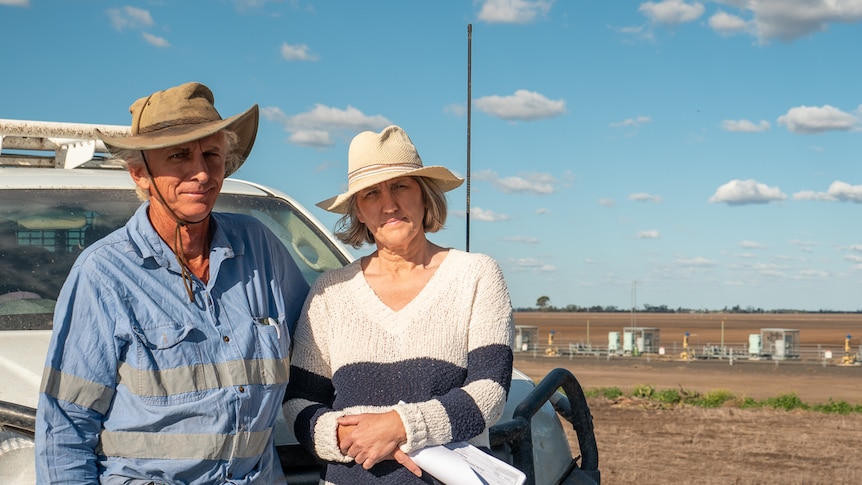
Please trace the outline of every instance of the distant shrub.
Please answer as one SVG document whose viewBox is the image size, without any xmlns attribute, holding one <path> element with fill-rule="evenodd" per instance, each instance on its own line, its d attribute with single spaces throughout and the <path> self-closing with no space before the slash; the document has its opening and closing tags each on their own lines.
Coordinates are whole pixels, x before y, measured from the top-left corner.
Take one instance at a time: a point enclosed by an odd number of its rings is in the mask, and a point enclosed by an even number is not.
<svg viewBox="0 0 862 485">
<path fill-rule="evenodd" d="M 584 393 L 586 397 L 602 397 L 613 400 L 620 397 L 624 395 L 623 391 L 617 387 L 610 387 L 608 388 L 597 388 L 588 390 Z"/>
<path fill-rule="evenodd" d="M 655 393 L 655 387 L 648 385 L 639 385 L 634 387 L 632 394 L 633 397 L 644 398 L 652 398 Z"/>
<path fill-rule="evenodd" d="M 862 405 L 854 406 L 844 401 L 833 401 L 830 397 L 828 403 L 815 405 L 811 406 L 811 409 L 817 411 L 829 414 L 840 414 L 844 415 L 856 412 L 862 412 Z"/>
<path fill-rule="evenodd" d="M 798 409 L 806 410 L 810 407 L 801 400 L 794 392 L 789 394 L 783 394 L 773 398 L 767 398 L 764 405 L 777 409 L 783 409 L 787 411 Z"/>
<path fill-rule="evenodd" d="M 654 399 L 660 402 L 668 404 L 675 404 L 683 402 L 683 396 L 678 390 L 674 389 L 664 389 L 656 392 L 653 398 Z"/>
<path fill-rule="evenodd" d="M 706 408 L 718 408 L 730 404 L 742 409 L 753 408 L 769 408 L 787 410 L 799 410 L 814 411 L 830 414 L 841 414 L 862 413 L 862 405 L 853 405 L 843 401 L 834 401 L 830 398 L 828 403 L 811 405 L 805 403 L 794 393 L 785 394 L 759 401 L 749 397 L 736 397 L 731 391 L 723 389 L 712 390 L 703 395 L 697 392 L 683 389 L 668 389 L 656 390 L 655 386 L 642 384 L 634 387 L 631 393 L 631 397 L 643 399 L 671 406 L 684 404 Z M 591 389 L 585 392 L 586 397 L 602 397 L 613 400 L 623 396 L 625 394 L 617 387 Z"/>
<path fill-rule="evenodd" d="M 705 394 L 698 400 L 697 404 L 703 407 L 712 408 L 722 407 L 726 402 L 734 400 L 735 396 L 730 391 L 722 389 L 718 389 L 710 391 Z"/>
<path fill-rule="evenodd" d="M 602 389 L 602 395 L 606 398 L 611 399 L 615 399 L 624 395 L 621 389 L 617 387 L 612 387 L 610 388 L 606 388 Z"/>
</svg>

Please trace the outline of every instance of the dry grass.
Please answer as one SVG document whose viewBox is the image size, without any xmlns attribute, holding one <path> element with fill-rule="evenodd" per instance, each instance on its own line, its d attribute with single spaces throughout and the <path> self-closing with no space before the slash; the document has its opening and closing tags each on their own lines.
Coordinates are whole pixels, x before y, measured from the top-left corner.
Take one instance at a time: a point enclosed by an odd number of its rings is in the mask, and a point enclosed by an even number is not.
<svg viewBox="0 0 862 485">
<path fill-rule="evenodd" d="M 776 483 L 787 484 L 862 484 L 862 469 L 859 465 L 859 444 L 862 440 L 862 415 L 829 415 L 812 412 L 730 408 L 708 409 L 688 407 L 665 409 L 638 406 L 598 398 L 589 400 L 599 451 L 599 467 L 604 485 L 639 483 L 762 484 Z M 575 443 L 575 432 L 569 432 L 570 442 Z"/>
</svg>

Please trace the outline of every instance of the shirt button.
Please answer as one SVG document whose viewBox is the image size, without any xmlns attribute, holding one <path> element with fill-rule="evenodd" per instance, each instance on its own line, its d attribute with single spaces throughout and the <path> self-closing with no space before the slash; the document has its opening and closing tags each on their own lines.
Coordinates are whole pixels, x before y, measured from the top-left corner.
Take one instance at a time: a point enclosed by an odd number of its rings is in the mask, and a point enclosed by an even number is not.
<svg viewBox="0 0 862 485">
<path fill-rule="evenodd" d="M 233 476 L 232 473 L 229 472 L 227 475 L 228 480 L 229 479 L 232 479 Z"/>
<path fill-rule="evenodd" d="M 240 393 L 244 393 L 244 386 L 239 386 L 238 390 Z"/>
<path fill-rule="evenodd" d="M 231 340 L 230 339 L 228 336 L 224 336 L 223 339 L 224 342 L 227 343 Z"/>
</svg>

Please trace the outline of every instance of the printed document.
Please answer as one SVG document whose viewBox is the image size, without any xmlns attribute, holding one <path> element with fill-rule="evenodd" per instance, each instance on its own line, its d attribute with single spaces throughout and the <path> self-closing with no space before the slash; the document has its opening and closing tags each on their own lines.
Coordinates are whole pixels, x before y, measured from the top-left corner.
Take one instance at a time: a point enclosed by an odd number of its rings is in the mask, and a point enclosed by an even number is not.
<svg viewBox="0 0 862 485">
<path fill-rule="evenodd" d="M 516 468 L 500 460 L 465 442 L 460 442 L 444 445 L 428 447 L 414 452 L 409 455 L 420 468 L 447 485 L 522 485 L 526 479 L 525 474 Z"/>
</svg>

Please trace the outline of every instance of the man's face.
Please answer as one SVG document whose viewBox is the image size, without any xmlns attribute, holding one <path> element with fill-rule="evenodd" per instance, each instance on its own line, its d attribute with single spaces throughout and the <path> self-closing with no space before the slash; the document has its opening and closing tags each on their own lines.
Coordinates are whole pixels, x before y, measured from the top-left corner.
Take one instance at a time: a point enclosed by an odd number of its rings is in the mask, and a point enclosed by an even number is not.
<svg viewBox="0 0 862 485">
<path fill-rule="evenodd" d="M 146 150 L 145 154 L 152 178 L 147 176 L 146 167 L 132 170 L 132 176 L 136 184 L 150 193 L 150 216 L 153 222 L 162 221 L 174 223 L 174 219 L 163 204 L 167 205 L 182 221 L 195 222 L 203 219 L 212 211 L 224 180 L 226 154 L 224 135 L 220 132 L 211 136 L 190 142 L 165 148 Z M 156 193 L 156 187 L 164 201 Z"/>
</svg>

